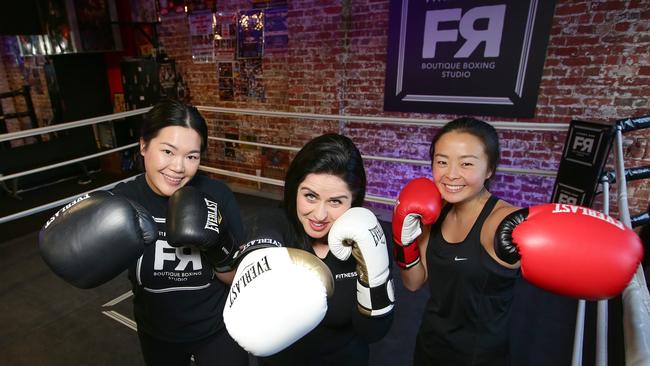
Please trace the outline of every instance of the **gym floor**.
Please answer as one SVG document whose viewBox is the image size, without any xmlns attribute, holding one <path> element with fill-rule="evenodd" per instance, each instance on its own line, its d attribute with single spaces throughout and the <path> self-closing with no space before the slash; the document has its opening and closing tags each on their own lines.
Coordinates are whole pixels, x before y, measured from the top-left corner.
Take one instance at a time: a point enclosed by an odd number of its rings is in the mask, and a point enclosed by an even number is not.
<svg viewBox="0 0 650 366">
<path fill-rule="evenodd" d="M 130 292 L 131 286 L 125 274 L 95 289 L 81 290 L 65 283 L 50 271 L 39 255 L 37 241 L 39 228 L 56 209 L 54 209 L 0 225 L 0 279 L 0 365 L 144 365 L 136 333 L 133 328 Z M 520 279 L 516 285 L 513 311 L 511 344 L 513 365 L 571 365 L 577 301 L 543 292 Z M 410 365 L 415 336 L 427 295 L 426 289 L 413 293 L 405 290 L 401 283 L 398 269 L 393 267 L 397 299 L 394 322 L 388 336 L 371 346 L 371 365 Z M 21 194 L 21 199 L 0 194 L 0 217 L 92 189 L 126 177 L 97 173 L 92 174 L 92 181 L 83 185 L 71 180 Z M 610 338 L 609 365 L 623 365 L 622 334 L 619 317 L 610 315 Z M 275 200 L 237 193 L 236 196 L 243 216 L 249 215 L 261 206 L 266 207 L 280 204 Z M 584 365 L 593 364 L 594 355 L 593 338 L 595 305 L 590 303 L 587 307 Z M 611 311 L 620 316 L 620 300 L 609 301 Z M 382 222 L 387 238 L 391 238 L 390 223 Z"/>
</svg>

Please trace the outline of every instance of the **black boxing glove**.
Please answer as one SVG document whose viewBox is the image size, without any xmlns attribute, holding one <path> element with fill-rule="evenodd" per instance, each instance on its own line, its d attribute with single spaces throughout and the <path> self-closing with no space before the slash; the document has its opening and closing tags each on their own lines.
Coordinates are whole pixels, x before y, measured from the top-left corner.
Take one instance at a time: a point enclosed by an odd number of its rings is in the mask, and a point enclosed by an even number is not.
<svg viewBox="0 0 650 366">
<path fill-rule="evenodd" d="M 39 247 L 41 255 L 48 266 L 59 276 L 69 283 L 80 288 L 93 288 L 111 280 L 135 262 L 143 253 L 145 246 L 155 243 L 158 234 L 155 222 L 150 214 L 140 205 L 123 197 L 104 191 L 97 191 L 79 197 L 59 210 L 48 220 L 39 233 Z"/>
<path fill-rule="evenodd" d="M 201 250 L 217 272 L 226 272 L 233 269 L 233 256 L 236 244 L 233 236 L 220 212 L 218 203 L 208 195 L 191 186 L 186 186 L 177 190 L 169 199 L 166 219 L 167 229 L 167 240 L 170 245 L 175 247 L 186 246 L 195 246 Z"/>
</svg>

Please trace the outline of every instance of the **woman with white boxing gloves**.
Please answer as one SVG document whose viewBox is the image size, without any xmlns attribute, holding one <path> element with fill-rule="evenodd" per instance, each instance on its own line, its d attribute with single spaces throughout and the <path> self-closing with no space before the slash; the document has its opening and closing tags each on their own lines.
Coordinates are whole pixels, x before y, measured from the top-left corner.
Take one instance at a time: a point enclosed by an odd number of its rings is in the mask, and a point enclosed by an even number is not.
<svg viewBox="0 0 650 366">
<path fill-rule="evenodd" d="M 392 322 L 394 298 L 386 239 L 377 219 L 370 211 L 361 207 L 365 194 L 366 179 L 361 154 L 350 139 L 339 134 L 326 134 L 310 140 L 295 156 L 286 175 L 283 207 L 259 213 L 245 222 L 247 239 L 235 256 L 238 267 L 224 312 L 224 318 L 228 331 L 240 345 L 256 356 L 259 365 L 368 365 L 369 343 L 379 340 L 387 333 Z"/>
</svg>

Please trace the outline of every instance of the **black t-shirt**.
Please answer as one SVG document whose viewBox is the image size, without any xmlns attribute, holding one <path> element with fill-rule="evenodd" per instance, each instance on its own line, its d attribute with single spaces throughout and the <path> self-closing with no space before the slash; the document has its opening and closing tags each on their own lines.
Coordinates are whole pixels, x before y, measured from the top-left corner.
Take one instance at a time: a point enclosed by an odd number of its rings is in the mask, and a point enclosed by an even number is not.
<svg viewBox="0 0 650 366">
<path fill-rule="evenodd" d="M 133 285 L 134 299 L 134 314 L 139 330 L 159 339 L 172 342 L 191 341 L 202 339 L 224 329 L 222 314 L 227 294 L 228 286 L 217 279 L 208 261 L 197 248 L 191 246 L 175 248 L 170 246 L 166 240 L 166 216 L 168 197 L 158 196 L 148 185 L 143 174 L 132 181 L 119 184 L 112 191 L 142 205 L 153 216 L 158 227 L 159 237 L 156 243 L 146 248 L 143 254 L 129 270 L 129 277 Z M 202 175 L 197 175 L 187 184 L 195 187 L 212 197 L 218 204 L 218 209 L 227 220 L 230 230 L 238 243 L 243 237 L 243 228 L 240 213 L 233 194 L 225 184 Z"/>
<path fill-rule="evenodd" d="M 329 251 L 323 261 L 329 268 L 335 280 L 334 294 L 328 301 L 328 309 L 324 318 L 316 328 L 293 344 L 277 354 L 259 360 L 260 365 L 364 365 L 368 363 L 369 343 L 379 340 L 388 332 L 393 320 L 392 312 L 386 316 L 371 318 L 360 314 L 357 308 L 356 291 L 357 272 L 355 259 L 351 256 L 347 261 L 341 261 Z M 311 253 L 315 254 L 311 247 L 311 239 L 292 226 L 282 209 L 272 209 L 258 214 L 245 222 L 247 240 L 265 237 L 280 241 L 285 247 L 308 248 Z M 298 313 L 301 309 L 295 309 Z"/>
</svg>

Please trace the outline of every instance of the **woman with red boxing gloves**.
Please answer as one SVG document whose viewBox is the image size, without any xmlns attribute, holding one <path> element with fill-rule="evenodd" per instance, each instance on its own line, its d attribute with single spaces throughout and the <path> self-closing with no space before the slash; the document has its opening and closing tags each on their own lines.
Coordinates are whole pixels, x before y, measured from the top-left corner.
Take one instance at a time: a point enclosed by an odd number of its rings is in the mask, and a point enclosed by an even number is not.
<svg viewBox="0 0 650 366">
<path fill-rule="evenodd" d="M 393 233 L 396 244 L 396 257 L 401 269 L 401 277 L 406 288 L 413 292 L 428 283 L 431 293 L 416 340 L 414 365 L 505 365 L 509 364 L 508 339 L 508 317 L 518 264 L 510 265 L 497 258 L 492 243 L 498 223 L 517 208 L 491 195 L 487 188 L 496 171 L 499 154 L 498 137 L 493 127 L 486 123 L 472 118 L 461 118 L 448 123 L 435 136 L 430 149 L 434 181 L 421 178 L 410 182 L 400 194 L 393 220 Z M 441 198 L 447 203 L 443 208 Z"/>
<path fill-rule="evenodd" d="M 416 341 L 414 359 L 414 365 L 510 365 L 509 320 L 515 280 L 519 270 L 528 281 L 546 290 L 571 297 L 593 299 L 609 298 L 621 292 L 630 279 L 642 256 L 641 244 L 634 232 L 616 220 L 593 209 L 565 204 L 550 204 L 518 209 L 488 192 L 489 181 L 494 177 L 499 156 L 498 134 L 490 124 L 466 116 L 447 123 L 433 138 L 430 150 L 434 180 L 419 178 L 408 183 L 400 194 L 393 216 L 393 233 L 395 244 L 395 257 L 401 268 L 401 277 L 406 288 L 413 292 L 428 283 L 430 293 Z"/>
</svg>

